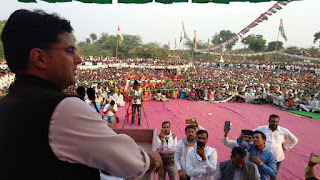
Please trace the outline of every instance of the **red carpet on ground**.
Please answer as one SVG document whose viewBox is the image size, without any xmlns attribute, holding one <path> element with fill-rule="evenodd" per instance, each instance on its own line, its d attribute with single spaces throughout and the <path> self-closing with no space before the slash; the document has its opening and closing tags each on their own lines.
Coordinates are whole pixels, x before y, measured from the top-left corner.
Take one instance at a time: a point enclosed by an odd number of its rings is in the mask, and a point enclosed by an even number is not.
<svg viewBox="0 0 320 180">
<path fill-rule="evenodd" d="M 282 163 L 279 175 L 279 180 L 288 179 L 303 179 L 303 175 L 304 167 L 307 163 L 311 152 L 320 155 L 320 120 L 315 120 L 308 118 L 300 117 L 278 109 L 268 105 L 256 105 L 240 103 L 225 103 L 215 104 L 189 101 L 187 100 L 174 100 L 170 102 L 158 102 L 152 101 L 143 103 L 143 110 L 141 114 L 141 127 L 137 127 L 137 120 L 134 126 L 130 126 L 131 120 L 131 115 L 129 118 L 129 125 L 124 118 L 126 113 L 127 107 L 120 107 L 117 115 L 120 119 L 120 123 L 118 124 L 118 128 L 129 128 L 142 129 L 147 128 L 156 129 L 159 134 L 162 121 L 169 121 L 171 124 L 171 129 L 172 133 L 176 134 L 179 140 L 185 137 L 184 129 L 186 119 L 196 118 L 199 124 L 205 128 L 209 134 L 208 145 L 214 148 L 218 151 L 218 162 L 224 161 L 230 159 L 231 150 L 223 145 L 221 139 L 223 135 L 224 122 L 228 120 L 232 123 L 229 135 L 229 139 L 234 140 L 239 136 L 241 129 L 253 129 L 259 126 L 267 125 L 269 115 L 276 114 L 280 116 L 280 126 L 287 128 L 298 138 L 299 142 L 293 149 L 285 153 L 286 158 Z M 316 174 L 320 172 L 319 164 L 316 168 Z"/>
</svg>

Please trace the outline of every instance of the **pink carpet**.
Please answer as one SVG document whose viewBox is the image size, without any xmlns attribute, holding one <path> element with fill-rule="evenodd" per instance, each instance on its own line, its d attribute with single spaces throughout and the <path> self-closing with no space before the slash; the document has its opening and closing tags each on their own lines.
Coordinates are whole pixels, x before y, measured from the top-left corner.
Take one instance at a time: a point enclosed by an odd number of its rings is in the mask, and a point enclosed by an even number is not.
<svg viewBox="0 0 320 180">
<path fill-rule="evenodd" d="M 176 134 L 179 140 L 185 137 L 184 130 L 185 126 L 185 119 L 196 118 L 199 124 L 205 128 L 209 134 L 208 145 L 214 148 L 218 151 L 218 162 L 224 161 L 230 159 L 231 150 L 223 145 L 221 140 L 223 133 L 224 122 L 228 120 L 232 123 L 229 135 L 229 139 L 235 140 L 239 136 L 241 129 L 253 129 L 259 126 L 268 125 L 268 118 L 270 114 L 276 114 L 280 116 L 280 126 L 287 128 L 298 138 L 299 142 L 293 149 L 285 153 L 286 158 L 282 164 L 279 175 L 279 179 L 303 179 L 303 171 L 312 151 L 320 156 L 320 120 L 315 120 L 308 118 L 300 117 L 278 109 L 268 105 L 255 105 L 240 103 L 223 103 L 219 104 L 201 103 L 185 100 L 174 100 L 170 102 L 157 102 L 153 101 L 144 103 L 143 105 L 147 119 L 147 122 L 142 110 L 141 127 L 137 127 L 137 123 L 132 127 L 128 124 L 124 122 L 126 107 L 119 108 L 118 116 L 121 118 L 117 128 L 147 128 L 157 129 L 157 132 L 160 132 L 162 121 L 169 121 L 172 127 L 171 129 L 172 133 Z M 319 165 L 315 167 L 319 177 L 320 167 Z M 131 122 L 131 115 L 128 121 Z M 208 115 L 210 112 L 212 115 Z"/>
</svg>

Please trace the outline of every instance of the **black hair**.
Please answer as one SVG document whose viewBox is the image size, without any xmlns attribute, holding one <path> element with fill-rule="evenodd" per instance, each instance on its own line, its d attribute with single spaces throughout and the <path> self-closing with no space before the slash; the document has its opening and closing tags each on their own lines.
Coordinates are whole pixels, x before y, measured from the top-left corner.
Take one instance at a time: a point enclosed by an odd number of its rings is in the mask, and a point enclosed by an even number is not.
<svg viewBox="0 0 320 180">
<path fill-rule="evenodd" d="M 92 101 L 95 100 L 96 96 L 95 98 L 95 92 L 93 88 L 88 88 L 87 90 L 87 94 L 89 99 L 90 100 Z"/>
<path fill-rule="evenodd" d="M 115 105 L 115 101 L 113 100 L 111 100 L 110 105 Z"/>
<path fill-rule="evenodd" d="M 206 134 L 208 138 L 208 134 L 206 130 L 199 130 L 199 132 L 198 130 L 196 134 L 197 136 L 201 134 Z"/>
<path fill-rule="evenodd" d="M 30 51 L 35 48 L 50 48 L 54 44 L 59 43 L 59 39 L 58 36 L 62 33 L 72 33 L 73 29 L 70 24 L 70 22 L 66 20 L 61 18 L 56 14 L 48 14 L 41 10 L 30 11 L 23 9 L 21 9 L 14 12 L 9 18 L 6 24 L 3 29 L 1 37 L 3 44 L 4 52 L 7 63 L 11 71 L 17 74 L 23 73 L 27 70 L 28 66 L 29 58 Z"/>
<path fill-rule="evenodd" d="M 97 112 L 100 113 L 95 101 L 95 97 L 96 99 L 95 94 L 95 93 L 93 88 L 88 88 L 87 90 L 87 94 L 90 101 L 92 101 L 92 103 L 94 106 Z"/>
<path fill-rule="evenodd" d="M 165 121 L 162 123 L 162 127 L 164 124 L 168 124 L 167 123 L 171 126 L 170 122 L 169 121 Z"/>
<path fill-rule="evenodd" d="M 231 153 L 232 157 L 236 157 L 236 155 L 238 155 L 242 158 L 246 156 L 246 152 L 244 148 L 240 147 L 235 147 L 233 148 Z"/>
<path fill-rule="evenodd" d="M 256 130 L 257 131 L 253 131 L 253 135 L 256 134 L 261 134 L 263 140 L 266 140 L 266 137 L 264 133 L 260 131 Z"/>
<path fill-rule="evenodd" d="M 279 119 L 281 118 L 277 115 L 273 114 L 269 116 L 269 121 L 272 119 L 278 118 Z"/>
<path fill-rule="evenodd" d="M 186 125 L 185 132 L 189 129 L 194 129 L 196 132 L 196 127 L 193 125 L 188 125 L 187 127 Z"/>
<path fill-rule="evenodd" d="M 80 99 L 84 100 L 85 94 L 85 88 L 82 86 L 78 86 L 76 90 L 77 93 L 80 98 Z"/>
</svg>

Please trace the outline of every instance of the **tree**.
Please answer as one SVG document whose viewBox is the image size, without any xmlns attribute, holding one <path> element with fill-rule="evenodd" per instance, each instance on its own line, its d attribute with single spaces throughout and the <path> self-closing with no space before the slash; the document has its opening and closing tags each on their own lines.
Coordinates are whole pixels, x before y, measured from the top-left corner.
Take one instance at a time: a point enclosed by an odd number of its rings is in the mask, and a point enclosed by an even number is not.
<svg viewBox="0 0 320 180">
<path fill-rule="evenodd" d="M 314 43 L 316 43 L 316 41 L 320 40 L 320 35 L 320 31 L 314 34 Z M 320 41 L 319 42 L 319 49 L 320 47 Z"/>
<path fill-rule="evenodd" d="M 277 41 L 273 41 L 268 43 L 268 48 L 267 46 L 268 51 L 272 51 L 276 50 L 276 45 L 277 47 L 276 43 L 277 45 Z M 278 41 L 278 45 L 277 50 L 280 50 L 284 48 L 283 45 L 284 44 L 280 41 Z"/>
<path fill-rule="evenodd" d="M 1 39 L 0 40 L 0 58 L 4 58 L 4 54 L 3 45 Z M 6 23 L 6 21 L 0 21 L 0 36 L 1 38 L 2 31 Z"/>
<path fill-rule="evenodd" d="M 300 53 L 300 49 L 296 46 L 290 46 L 286 48 L 285 51 L 286 53 L 293 54 L 299 54 Z"/>
<path fill-rule="evenodd" d="M 217 33 L 214 35 L 211 41 L 214 45 L 218 45 L 230 39 L 236 35 L 236 33 L 234 33 L 229 30 L 221 30 L 219 34 Z M 231 50 L 234 45 L 235 45 L 237 41 L 234 41 L 232 42 L 225 47 L 229 50 Z"/>
<path fill-rule="evenodd" d="M 90 44 L 91 41 L 90 38 L 86 38 L 85 41 L 87 44 Z"/>
<path fill-rule="evenodd" d="M 257 35 L 251 34 L 253 35 L 250 35 L 245 38 L 243 38 L 243 40 L 241 42 L 248 45 L 250 50 L 253 50 L 255 52 L 260 52 L 264 50 L 265 48 L 265 46 L 266 40 L 262 38 L 264 37 L 261 35 Z"/>
<path fill-rule="evenodd" d="M 90 36 L 91 39 L 93 43 L 97 40 L 97 35 L 95 33 L 91 33 Z"/>
</svg>

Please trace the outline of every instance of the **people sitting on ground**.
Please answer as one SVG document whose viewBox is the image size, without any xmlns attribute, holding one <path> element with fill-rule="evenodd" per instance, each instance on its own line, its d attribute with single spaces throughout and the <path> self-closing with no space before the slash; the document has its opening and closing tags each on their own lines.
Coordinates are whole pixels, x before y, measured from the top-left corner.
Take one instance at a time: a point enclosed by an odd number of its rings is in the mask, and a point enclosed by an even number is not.
<svg viewBox="0 0 320 180">
<path fill-rule="evenodd" d="M 116 103 L 118 107 L 122 107 L 125 106 L 125 102 L 123 96 L 120 91 L 117 92 Z"/>
<path fill-rule="evenodd" d="M 148 92 L 144 92 L 143 99 L 144 102 L 150 101 L 150 94 L 149 96 Z"/>
<path fill-rule="evenodd" d="M 189 100 L 194 101 L 200 100 L 199 99 L 198 94 L 197 93 L 194 88 L 193 88 L 191 92 L 190 92 L 188 96 Z"/>
</svg>

